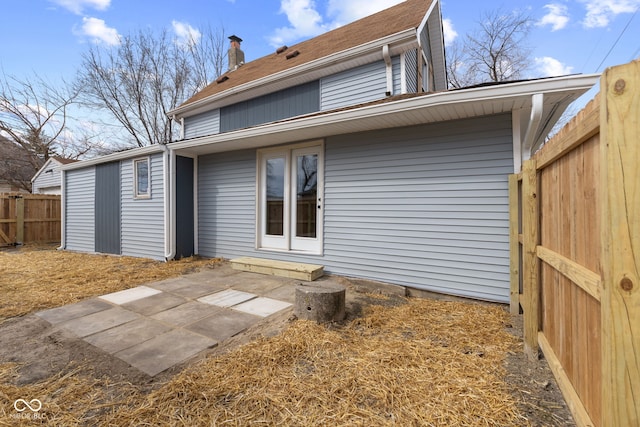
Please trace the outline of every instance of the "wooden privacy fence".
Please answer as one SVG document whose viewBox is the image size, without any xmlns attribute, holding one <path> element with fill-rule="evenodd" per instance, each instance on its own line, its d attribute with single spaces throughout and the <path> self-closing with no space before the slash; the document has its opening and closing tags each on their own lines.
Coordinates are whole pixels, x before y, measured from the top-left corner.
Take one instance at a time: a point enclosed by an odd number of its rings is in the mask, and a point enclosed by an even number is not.
<svg viewBox="0 0 640 427">
<path fill-rule="evenodd" d="M 39 242 L 46 243 L 59 242 L 61 237 L 61 199 L 59 195 L 50 195 L 11 193 L 0 193 L 0 246 Z"/>
<path fill-rule="evenodd" d="M 640 61 L 608 69 L 601 78 L 601 93 L 530 160 L 524 162 L 522 174 L 510 176 L 511 262 L 511 313 L 523 312 L 525 349 L 531 357 L 537 357 L 539 347 L 544 353 L 578 425 L 583 426 L 640 426 Z"/>
</svg>

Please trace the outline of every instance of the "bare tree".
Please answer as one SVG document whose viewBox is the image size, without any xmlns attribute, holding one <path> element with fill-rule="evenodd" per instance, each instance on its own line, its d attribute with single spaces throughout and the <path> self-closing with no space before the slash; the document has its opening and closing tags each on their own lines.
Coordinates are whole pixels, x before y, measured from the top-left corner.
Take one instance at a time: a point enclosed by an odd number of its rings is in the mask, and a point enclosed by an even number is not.
<svg viewBox="0 0 640 427">
<path fill-rule="evenodd" d="M 465 37 L 462 47 L 456 46 L 447 49 L 447 64 L 450 87 L 457 88 L 487 82 L 495 82 L 512 80 L 521 78 L 529 67 L 531 50 L 526 44 L 526 40 L 534 20 L 523 11 L 504 12 L 501 8 L 483 14 L 479 23 L 479 28 L 471 34 Z"/>
<path fill-rule="evenodd" d="M 83 56 L 83 65 L 77 81 L 84 102 L 91 107 L 107 110 L 124 128 L 136 146 L 140 147 L 158 143 L 164 144 L 174 140 L 174 130 L 167 113 L 205 86 L 213 76 L 222 74 L 223 34 L 209 29 L 185 41 L 179 41 L 171 37 L 167 29 L 156 34 L 149 30 L 143 30 L 121 38 L 121 43 L 116 47 L 103 49 L 98 45 L 92 46 Z"/>
<path fill-rule="evenodd" d="M 0 80 L 0 134 L 3 138 L 2 153 L 3 161 L 0 170 L 0 178 L 20 188 L 30 191 L 30 179 L 50 156 L 74 153 L 75 157 L 85 153 L 72 150 L 66 135 L 69 108 L 78 94 L 64 85 L 60 90 L 38 76 L 28 79 L 20 79 L 2 74 Z"/>
</svg>

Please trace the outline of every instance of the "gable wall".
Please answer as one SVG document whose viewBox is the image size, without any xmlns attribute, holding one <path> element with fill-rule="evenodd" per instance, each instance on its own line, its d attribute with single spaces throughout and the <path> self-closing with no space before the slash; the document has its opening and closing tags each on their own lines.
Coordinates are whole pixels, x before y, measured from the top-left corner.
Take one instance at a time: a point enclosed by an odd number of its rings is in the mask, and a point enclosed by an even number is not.
<svg viewBox="0 0 640 427">
<path fill-rule="evenodd" d="M 513 171 L 510 115 L 505 115 L 430 125 L 331 137 L 325 139 L 324 256 L 255 250 L 256 151 L 249 150 L 199 157 L 199 246 L 201 255 L 230 258 L 249 255 L 273 259 L 324 264 L 327 272 L 385 281 L 433 291 L 502 302 L 509 301 L 509 252 L 507 175 Z"/>
<path fill-rule="evenodd" d="M 52 160 L 48 168 L 40 173 L 36 179 L 32 182 L 32 194 L 44 194 L 45 192 L 48 194 L 60 194 L 61 180 L 60 164 L 56 161 Z M 47 189 L 52 189 L 55 188 L 54 192 L 47 191 Z M 46 171 L 51 168 L 51 173 Z"/>
</svg>

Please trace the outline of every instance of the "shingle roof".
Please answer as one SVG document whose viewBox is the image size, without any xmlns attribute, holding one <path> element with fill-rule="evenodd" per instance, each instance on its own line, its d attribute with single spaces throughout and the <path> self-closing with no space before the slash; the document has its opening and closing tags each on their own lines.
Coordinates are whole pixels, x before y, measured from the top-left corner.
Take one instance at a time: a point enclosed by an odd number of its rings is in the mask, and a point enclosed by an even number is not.
<svg viewBox="0 0 640 427">
<path fill-rule="evenodd" d="M 79 161 L 75 159 L 70 159 L 58 156 L 53 156 L 53 158 L 59 162 L 64 165 L 72 163 Z"/>
<path fill-rule="evenodd" d="M 181 105 L 186 105 L 232 88 L 324 57 L 339 52 L 410 29 L 414 29 L 418 27 L 432 4 L 432 0 L 407 0 L 397 5 L 354 22 L 292 46 L 282 53 L 274 53 L 247 63 L 234 71 L 223 74 L 229 78 L 221 83 L 213 82 Z M 287 55 L 296 51 L 300 52 L 297 56 L 287 59 Z"/>
</svg>

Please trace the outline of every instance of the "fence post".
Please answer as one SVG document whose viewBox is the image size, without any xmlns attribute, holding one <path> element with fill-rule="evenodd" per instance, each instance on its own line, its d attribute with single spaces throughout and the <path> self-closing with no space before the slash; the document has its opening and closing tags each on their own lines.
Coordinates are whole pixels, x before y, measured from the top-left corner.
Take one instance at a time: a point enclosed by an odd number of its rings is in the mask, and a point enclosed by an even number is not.
<svg viewBox="0 0 640 427">
<path fill-rule="evenodd" d="M 601 299 L 602 355 L 602 426 L 640 426 L 640 168 L 640 143 L 638 139 L 640 132 L 640 60 L 606 70 L 601 79 L 602 103 L 601 112 L 601 192 L 603 199 L 601 208 L 602 240 L 602 262 L 603 286 Z"/>
<path fill-rule="evenodd" d="M 523 295 L 525 300 L 523 305 L 524 311 L 524 324 L 523 329 L 524 335 L 525 353 L 532 359 L 538 359 L 538 336 L 540 315 L 539 310 L 540 291 L 539 286 L 539 264 L 537 254 L 537 247 L 539 243 L 540 227 L 539 197 L 536 161 L 532 159 L 523 163 L 522 198 L 523 269 Z"/>
<path fill-rule="evenodd" d="M 519 206 L 520 202 L 518 188 L 518 176 L 514 174 L 509 176 L 509 211 L 510 233 L 510 313 L 513 315 L 518 315 L 520 310 L 519 295 L 519 278 L 520 274 L 519 267 L 520 253 L 519 232 Z"/>
<path fill-rule="evenodd" d="M 16 198 L 16 244 L 19 245 L 23 244 L 24 240 L 24 198 L 18 195 Z"/>
</svg>

